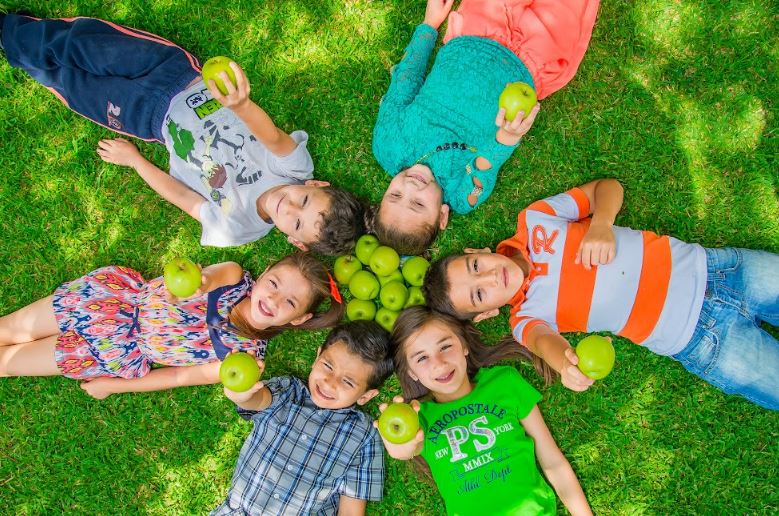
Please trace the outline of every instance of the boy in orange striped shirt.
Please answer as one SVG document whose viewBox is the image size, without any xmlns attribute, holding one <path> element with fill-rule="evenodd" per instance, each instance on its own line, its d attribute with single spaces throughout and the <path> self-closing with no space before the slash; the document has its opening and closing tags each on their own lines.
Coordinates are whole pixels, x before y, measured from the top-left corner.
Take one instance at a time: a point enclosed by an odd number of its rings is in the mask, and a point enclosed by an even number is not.
<svg viewBox="0 0 779 516">
<path fill-rule="evenodd" d="M 488 250 L 466 250 L 467 254 L 447 257 L 432 265 L 425 280 L 425 294 L 430 306 L 453 315 L 478 321 L 497 315 L 501 306 L 511 304 L 510 321 L 515 339 L 559 372 L 564 386 L 581 392 L 593 383 L 578 370 L 576 355 L 560 332 L 612 332 L 644 346 L 658 354 L 671 356 L 692 372 L 726 392 L 739 394 L 768 409 L 779 410 L 779 342 L 759 326 L 761 321 L 779 325 L 779 254 L 743 249 L 708 249 L 669 237 L 612 225 L 622 205 L 623 187 L 614 179 L 602 179 L 532 204 L 519 214 L 517 234 L 501 242 L 494 254 Z"/>
</svg>

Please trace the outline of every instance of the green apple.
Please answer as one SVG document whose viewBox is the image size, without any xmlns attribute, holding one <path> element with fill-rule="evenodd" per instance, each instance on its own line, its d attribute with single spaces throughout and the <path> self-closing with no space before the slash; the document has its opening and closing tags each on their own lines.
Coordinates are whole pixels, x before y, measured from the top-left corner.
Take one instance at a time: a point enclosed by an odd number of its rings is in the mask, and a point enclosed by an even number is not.
<svg viewBox="0 0 779 516">
<path fill-rule="evenodd" d="M 611 371 L 615 362 L 615 351 L 613 346 L 607 338 L 597 335 L 591 335 L 581 340 L 577 346 L 575 351 L 579 360 L 578 367 L 585 375 L 593 379 L 598 380 L 607 376 Z"/>
<path fill-rule="evenodd" d="M 353 299 L 346 305 L 346 311 L 348 319 L 351 321 L 363 320 L 370 321 L 374 320 L 377 309 L 375 302 L 370 300 Z"/>
<path fill-rule="evenodd" d="M 368 271 L 364 270 L 360 270 L 353 275 L 349 282 L 349 290 L 354 297 L 361 300 L 369 300 L 374 299 L 379 295 L 380 285 L 375 275 Z"/>
<path fill-rule="evenodd" d="M 227 389 L 237 392 L 243 392 L 249 390 L 260 379 L 261 373 L 260 369 L 254 357 L 244 352 L 236 352 L 226 356 L 220 367 L 219 376 L 222 383 Z"/>
<path fill-rule="evenodd" d="M 392 332 L 395 322 L 399 314 L 398 310 L 397 312 L 386 307 L 382 307 L 378 309 L 374 320 L 388 332 Z"/>
<path fill-rule="evenodd" d="M 388 283 L 394 281 L 399 281 L 403 283 L 404 279 L 400 270 L 397 269 L 387 276 L 378 276 L 378 279 L 382 287 Z"/>
<path fill-rule="evenodd" d="M 164 266 L 163 273 L 163 278 L 166 289 L 173 295 L 179 298 L 186 298 L 194 294 L 201 285 L 202 276 L 200 268 L 193 262 L 187 258 L 179 257 L 169 262 Z"/>
<path fill-rule="evenodd" d="M 512 122 L 520 111 L 524 113 L 524 117 L 528 116 L 531 110 L 537 102 L 536 94 L 533 88 L 528 84 L 521 82 L 509 83 L 500 95 L 499 100 L 499 107 L 506 109 L 505 119 Z"/>
<path fill-rule="evenodd" d="M 408 290 L 409 295 L 407 300 L 403 308 L 408 308 L 414 306 L 421 306 L 425 305 L 425 300 L 424 295 L 421 288 L 417 286 L 411 286 Z"/>
<path fill-rule="evenodd" d="M 229 65 L 232 59 L 222 56 L 217 56 L 209 59 L 205 62 L 202 68 L 202 77 L 207 86 L 209 80 L 214 80 L 218 89 L 223 95 L 227 95 L 228 91 L 225 85 L 219 75 L 222 71 L 226 72 L 231 82 L 232 82 L 235 87 L 237 84 L 235 73 Z"/>
<path fill-rule="evenodd" d="M 398 269 L 400 262 L 400 258 L 397 252 L 389 246 L 380 246 L 375 249 L 370 258 L 369 265 L 372 271 L 379 276 L 388 276 L 394 271 Z"/>
<path fill-rule="evenodd" d="M 356 257 L 349 255 L 345 255 L 337 258 L 334 264 L 334 275 L 337 282 L 343 285 L 348 284 L 352 276 L 358 271 L 362 269 L 362 264 Z"/>
<path fill-rule="evenodd" d="M 403 276 L 410 285 L 420 287 L 423 285 L 425 274 L 430 265 L 430 263 L 424 258 L 420 256 L 415 256 L 410 258 L 403 264 L 402 271 Z"/>
<path fill-rule="evenodd" d="M 378 429 L 382 437 L 391 443 L 396 444 L 400 444 L 407 443 L 415 437 L 420 427 L 418 414 L 409 404 L 396 402 L 389 405 L 381 414 L 378 420 Z"/>
<path fill-rule="evenodd" d="M 361 237 L 358 240 L 355 247 L 355 254 L 360 261 L 365 265 L 368 265 L 372 254 L 380 245 L 379 241 L 374 235 L 366 234 Z"/>
<path fill-rule="evenodd" d="M 408 290 L 402 282 L 396 281 L 388 283 L 381 288 L 379 297 L 383 306 L 391 310 L 398 311 L 403 309 L 409 294 Z"/>
</svg>

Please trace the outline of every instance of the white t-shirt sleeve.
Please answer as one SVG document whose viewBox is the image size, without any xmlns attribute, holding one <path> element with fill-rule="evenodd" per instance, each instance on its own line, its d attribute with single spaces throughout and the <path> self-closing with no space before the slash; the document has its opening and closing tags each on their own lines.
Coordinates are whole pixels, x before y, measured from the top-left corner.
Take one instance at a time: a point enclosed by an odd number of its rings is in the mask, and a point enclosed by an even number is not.
<svg viewBox="0 0 779 516">
<path fill-rule="evenodd" d="M 301 180 L 305 180 L 313 178 L 313 172 L 314 168 L 313 161 L 307 149 L 308 135 L 305 131 L 298 130 L 290 134 L 293 140 L 297 143 L 297 147 L 287 156 L 280 157 L 268 152 L 267 163 L 271 172 L 277 175 L 289 177 Z"/>
<path fill-rule="evenodd" d="M 205 246 L 224 247 L 236 246 L 256 241 L 267 234 L 272 226 L 270 225 L 266 228 L 254 228 L 250 225 L 231 220 L 223 214 L 219 207 L 212 203 L 204 202 L 201 206 L 199 215 L 202 228 L 201 245 Z M 246 231 L 247 227 L 251 230 Z"/>
</svg>

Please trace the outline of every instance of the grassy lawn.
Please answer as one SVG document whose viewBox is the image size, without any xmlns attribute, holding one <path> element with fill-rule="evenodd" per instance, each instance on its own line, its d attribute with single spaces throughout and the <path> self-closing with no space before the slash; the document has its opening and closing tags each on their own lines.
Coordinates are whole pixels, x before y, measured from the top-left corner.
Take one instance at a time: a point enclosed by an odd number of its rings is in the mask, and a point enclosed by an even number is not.
<svg viewBox="0 0 779 516">
<path fill-rule="evenodd" d="M 639 0 L 603 2 L 589 51 L 574 81 L 547 100 L 531 134 L 504 168 L 492 198 L 471 216 L 457 217 L 436 244 L 433 255 L 444 255 L 469 246 L 488 246 L 513 233 L 516 212 L 532 201 L 599 177 L 617 177 L 626 188 L 625 205 L 617 223 L 652 230 L 711 247 L 736 246 L 779 251 L 779 68 L 779 9 L 773 0 L 709 1 Z M 201 56 L 228 55 L 243 65 L 252 84 L 252 96 L 284 129 L 307 129 L 318 176 L 378 202 L 389 180 L 371 156 L 371 132 L 390 66 L 397 61 L 424 11 L 423 0 L 190 0 L 40 0 L 29 2 L 0 2 L 0 9 L 26 9 L 40 16 L 97 16 L 159 34 Z M 251 427 L 238 418 L 218 386 L 92 400 L 71 379 L 0 379 L 0 514 L 96 513 L 185 514 L 206 512 L 224 498 L 240 445 Z M 172 255 L 185 254 L 204 264 L 234 259 L 255 272 L 292 249 L 277 231 L 255 244 L 224 250 L 199 247 L 199 224 L 154 194 L 131 170 L 102 163 L 94 151 L 98 140 L 111 134 L 67 110 L 52 95 L 0 57 L 0 314 L 6 314 L 52 292 L 58 284 L 105 264 L 125 264 L 153 278 Z M 779 418 L 773 413 L 712 388 L 669 359 L 655 356 L 626 341 L 618 341 L 616 371 L 584 394 L 573 393 L 558 385 L 545 389 L 541 408 L 559 444 L 570 460 L 597 514 L 766 514 L 779 512 Z M 407 465 L 389 460 L 384 502 L 370 506 L 370 512 L 385 514 L 442 514 L 442 503 L 435 490 L 416 477 Z M 271 342 L 267 375 L 294 374 L 305 377 L 324 333 L 282 335 Z M 492 342 L 507 328 L 507 317 L 481 324 Z M 166 169 L 166 149 L 145 143 L 141 150 Z M 540 389 L 540 381 L 528 365 L 520 370 Z M 393 379 L 381 393 L 386 400 L 398 389 Z"/>
</svg>

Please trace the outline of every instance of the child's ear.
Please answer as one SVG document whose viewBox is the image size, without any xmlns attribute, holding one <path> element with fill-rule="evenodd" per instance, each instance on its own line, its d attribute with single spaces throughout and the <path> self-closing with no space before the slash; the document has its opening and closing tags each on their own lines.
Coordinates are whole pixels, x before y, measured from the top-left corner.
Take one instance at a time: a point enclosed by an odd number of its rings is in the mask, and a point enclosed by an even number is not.
<svg viewBox="0 0 779 516">
<path fill-rule="evenodd" d="M 321 187 L 319 188 L 330 186 L 330 183 L 326 181 L 316 180 L 311 179 L 313 180 L 307 180 L 305 183 L 306 186 L 312 186 Z"/>
<path fill-rule="evenodd" d="M 376 389 L 371 389 L 367 391 L 357 400 L 357 405 L 363 405 L 378 395 L 379 391 Z"/>
<path fill-rule="evenodd" d="M 291 236 L 287 236 L 287 242 L 304 252 L 309 250 L 308 246 L 301 241 Z"/>
<path fill-rule="evenodd" d="M 447 228 L 449 218 L 450 210 L 449 206 L 446 204 L 442 204 L 440 209 L 439 222 L 439 230 L 443 230 Z"/>
<path fill-rule="evenodd" d="M 477 322 L 494 317 L 498 315 L 499 315 L 499 310 L 498 308 L 483 312 L 475 316 L 473 319 L 474 322 Z"/>
<path fill-rule="evenodd" d="M 301 316 L 290 321 L 290 325 L 297 326 L 302 324 L 309 320 L 313 317 L 313 313 L 306 313 Z"/>
</svg>

